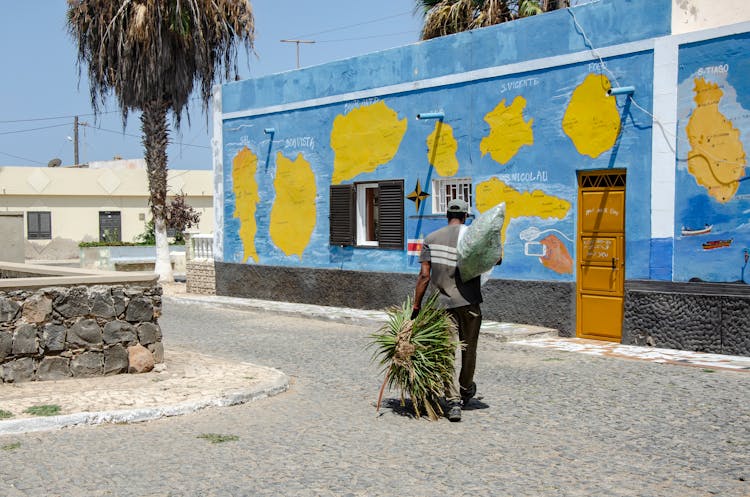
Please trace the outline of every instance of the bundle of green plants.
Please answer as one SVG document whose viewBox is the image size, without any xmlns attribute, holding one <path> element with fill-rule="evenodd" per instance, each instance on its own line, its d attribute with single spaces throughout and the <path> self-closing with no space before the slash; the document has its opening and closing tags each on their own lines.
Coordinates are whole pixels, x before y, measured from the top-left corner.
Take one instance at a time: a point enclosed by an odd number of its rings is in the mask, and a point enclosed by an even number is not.
<svg viewBox="0 0 750 497">
<path fill-rule="evenodd" d="M 379 409 L 385 387 L 400 390 L 401 404 L 405 405 L 406 394 L 412 401 L 416 416 L 420 417 L 425 412 L 432 421 L 438 419 L 443 412 L 438 399 L 444 396 L 446 384 L 452 381 L 454 368 L 455 350 L 459 343 L 454 340 L 455 324 L 445 310 L 438 306 L 436 293 L 428 298 L 415 320 L 411 320 L 412 308 L 412 301 L 410 297 L 399 307 L 393 307 L 387 310 L 388 322 L 370 337 L 371 341 L 370 346 L 375 348 L 372 360 L 378 362 L 385 376 L 377 401 L 377 409 Z"/>
</svg>

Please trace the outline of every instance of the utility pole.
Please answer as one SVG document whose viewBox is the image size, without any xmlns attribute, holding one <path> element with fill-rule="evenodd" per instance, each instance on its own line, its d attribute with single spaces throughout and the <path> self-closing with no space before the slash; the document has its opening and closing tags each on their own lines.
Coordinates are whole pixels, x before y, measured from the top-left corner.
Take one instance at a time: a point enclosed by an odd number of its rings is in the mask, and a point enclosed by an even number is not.
<svg viewBox="0 0 750 497">
<path fill-rule="evenodd" d="M 296 43 L 296 68 L 300 68 L 300 43 L 310 44 L 314 44 L 316 41 L 312 40 L 288 39 L 282 39 L 281 42 L 288 43 Z"/>
<path fill-rule="evenodd" d="M 79 165 L 79 126 L 85 126 L 89 123 L 81 121 L 80 123 L 77 114 L 74 118 L 74 135 L 73 139 L 74 145 L 74 165 Z"/>
<path fill-rule="evenodd" d="M 79 161 L 78 137 L 79 119 L 77 115 L 74 118 L 74 165 L 78 165 Z"/>
</svg>

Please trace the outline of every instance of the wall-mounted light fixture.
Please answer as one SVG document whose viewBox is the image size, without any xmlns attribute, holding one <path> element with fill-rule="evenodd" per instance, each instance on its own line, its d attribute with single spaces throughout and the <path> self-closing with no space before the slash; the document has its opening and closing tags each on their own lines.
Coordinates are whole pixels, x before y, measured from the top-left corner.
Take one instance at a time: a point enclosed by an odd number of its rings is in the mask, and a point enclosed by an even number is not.
<svg viewBox="0 0 750 497">
<path fill-rule="evenodd" d="M 424 113 L 418 113 L 416 117 L 418 120 L 431 119 L 438 119 L 442 120 L 444 117 L 444 113 L 442 112 L 428 112 Z"/>
<path fill-rule="evenodd" d="M 626 86 L 620 87 L 610 88 L 607 92 L 608 96 L 617 95 L 632 95 L 636 89 L 632 86 Z"/>
<path fill-rule="evenodd" d="M 275 128 L 264 128 L 264 133 L 268 135 L 276 134 L 275 133 Z"/>
</svg>

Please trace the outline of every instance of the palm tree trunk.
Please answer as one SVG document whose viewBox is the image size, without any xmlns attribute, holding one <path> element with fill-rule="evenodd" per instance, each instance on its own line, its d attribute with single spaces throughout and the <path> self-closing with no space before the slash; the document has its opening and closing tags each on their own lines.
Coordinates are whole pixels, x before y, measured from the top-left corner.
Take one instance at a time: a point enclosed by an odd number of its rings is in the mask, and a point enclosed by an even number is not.
<svg viewBox="0 0 750 497">
<path fill-rule="evenodd" d="M 150 195 L 150 203 L 154 222 L 156 246 L 156 258 L 155 271 L 159 276 L 159 282 L 174 282 L 171 264 L 167 236 L 167 208 L 166 204 L 167 196 L 167 155 L 166 151 L 169 140 L 169 134 L 167 122 L 167 105 L 164 101 L 153 100 L 146 103 L 141 116 L 142 129 Z"/>
</svg>

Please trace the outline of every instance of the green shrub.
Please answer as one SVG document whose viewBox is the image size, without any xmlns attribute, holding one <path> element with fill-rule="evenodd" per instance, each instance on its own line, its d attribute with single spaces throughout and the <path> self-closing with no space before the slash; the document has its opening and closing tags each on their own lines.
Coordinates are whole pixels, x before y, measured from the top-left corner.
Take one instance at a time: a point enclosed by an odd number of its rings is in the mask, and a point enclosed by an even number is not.
<svg viewBox="0 0 750 497">
<path fill-rule="evenodd" d="M 131 242 L 115 241 L 109 241 L 111 242 L 103 241 L 92 241 L 90 242 L 80 242 L 78 246 L 83 248 L 88 247 L 92 247 L 115 246 L 131 246 L 150 245 L 148 244 Z"/>
<path fill-rule="evenodd" d="M 197 438 L 204 439 L 212 443 L 221 443 L 239 440 L 239 437 L 235 435 L 227 435 L 212 433 L 206 433 L 198 436 Z"/>
<path fill-rule="evenodd" d="M 35 405 L 37 406 L 32 406 L 24 410 L 24 412 L 32 415 L 39 416 L 53 416 L 59 414 L 61 409 L 59 405 Z"/>
</svg>

